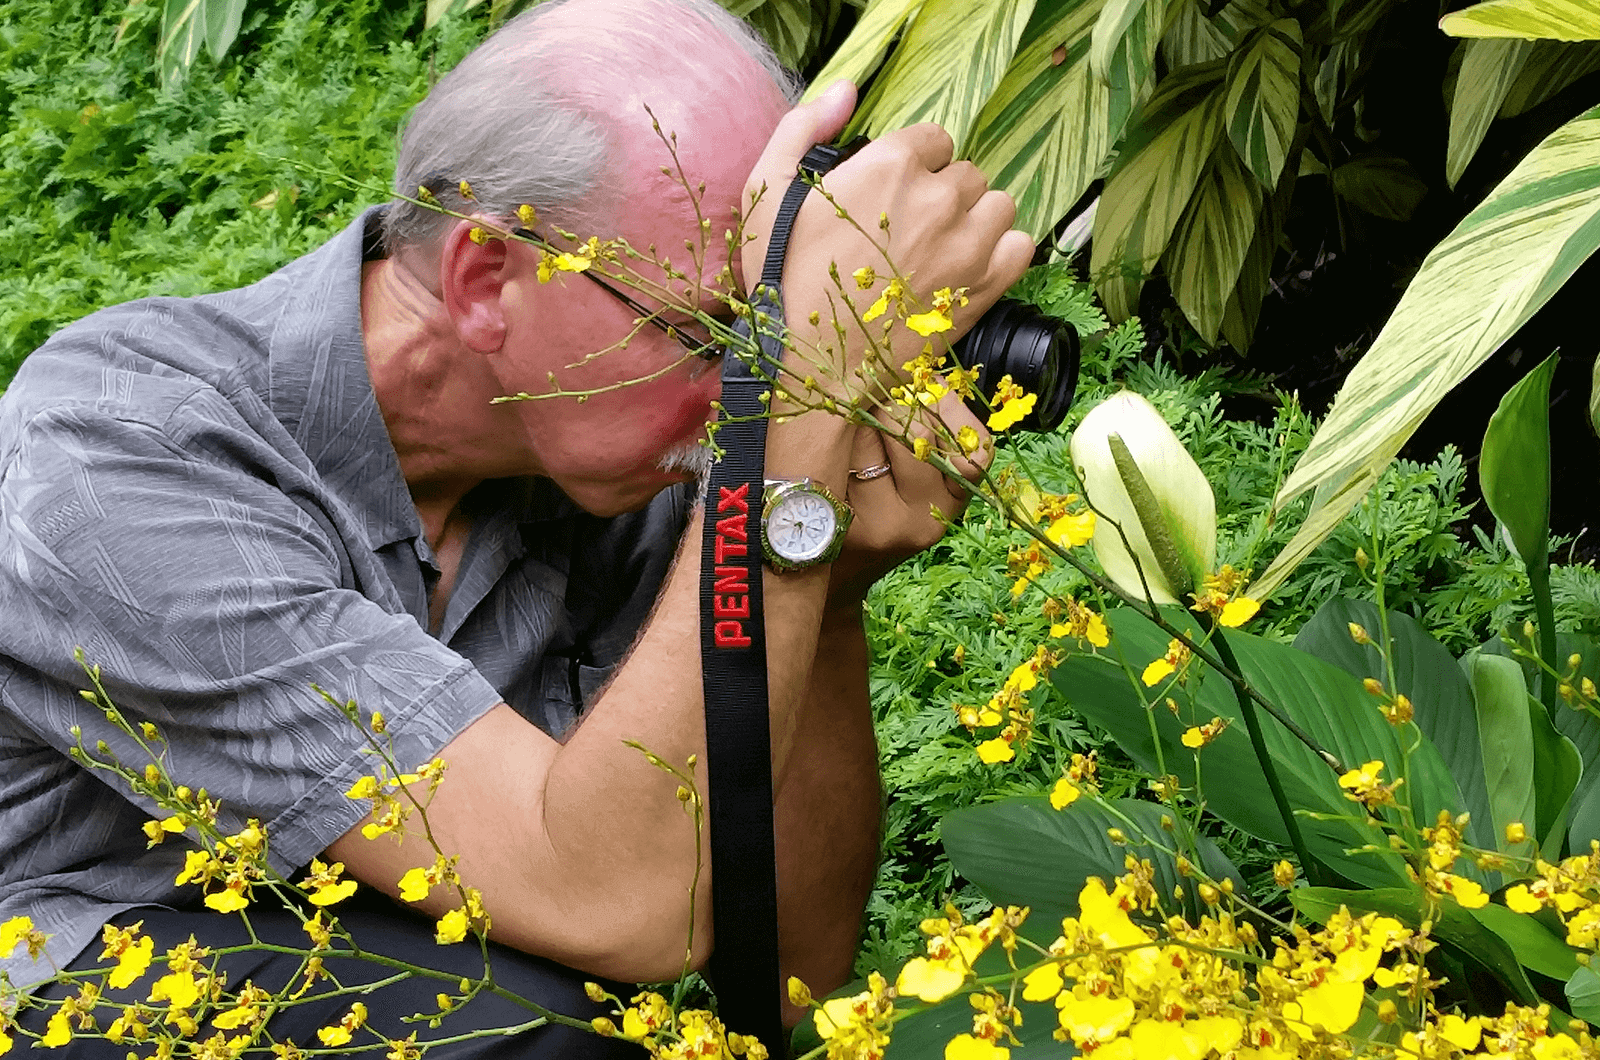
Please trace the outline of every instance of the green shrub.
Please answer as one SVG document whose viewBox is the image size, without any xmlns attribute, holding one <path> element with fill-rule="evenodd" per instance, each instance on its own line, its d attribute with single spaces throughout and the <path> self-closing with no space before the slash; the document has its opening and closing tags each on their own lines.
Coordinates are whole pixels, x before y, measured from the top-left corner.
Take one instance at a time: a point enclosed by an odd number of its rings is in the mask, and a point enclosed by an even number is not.
<svg viewBox="0 0 1600 1060">
<path fill-rule="evenodd" d="M 153 61 L 160 5 L 149 3 L 99 9 L 57 0 L 13 0 L 0 9 L 0 168 L 8 178 L 0 184 L 0 386 L 9 380 L 23 358 L 57 328 L 103 306 L 146 295 L 186 295 L 247 284 L 320 244 L 375 198 L 392 171 L 396 132 L 405 113 L 425 93 L 437 70 L 448 69 L 481 34 L 482 19 L 454 19 L 420 38 L 421 0 L 388 8 L 374 0 L 329 5 L 300 0 L 276 12 L 254 4 L 240 42 L 219 69 L 204 58 L 175 95 L 158 90 Z"/>
</svg>

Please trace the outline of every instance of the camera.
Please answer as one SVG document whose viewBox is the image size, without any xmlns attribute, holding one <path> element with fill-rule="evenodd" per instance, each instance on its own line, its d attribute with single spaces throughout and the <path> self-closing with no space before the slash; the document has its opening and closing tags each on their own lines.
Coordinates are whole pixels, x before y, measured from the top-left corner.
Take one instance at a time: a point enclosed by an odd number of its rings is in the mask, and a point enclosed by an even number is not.
<svg viewBox="0 0 1600 1060">
<path fill-rule="evenodd" d="M 979 371 L 976 389 L 989 396 L 1006 374 L 1027 392 L 1038 396 L 1032 412 L 1016 425 L 1021 430 L 1039 432 L 1054 430 L 1063 420 L 1074 398 L 1080 360 L 1080 345 L 1075 328 L 1045 315 L 1025 302 L 1003 298 L 986 311 L 970 331 L 951 346 L 954 357 L 966 369 Z M 976 397 L 966 403 L 981 420 L 990 410 Z"/>
</svg>

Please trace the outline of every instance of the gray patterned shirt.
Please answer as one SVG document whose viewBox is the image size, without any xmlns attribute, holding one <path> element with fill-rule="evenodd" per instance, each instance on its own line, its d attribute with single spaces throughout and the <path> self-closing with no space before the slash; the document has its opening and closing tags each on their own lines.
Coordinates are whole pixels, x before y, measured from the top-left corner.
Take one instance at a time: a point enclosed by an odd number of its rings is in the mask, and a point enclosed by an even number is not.
<svg viewBox="0 0 1600 1060">
<path fill-rule="evenodd" d="M 0 401 L 0 922 L 24 913 L 53 938 L 47 952 L 62 967 L 97 938 L 103 921 L 132 906 L 194 904 L 199 889 L 173 885 L 188 844 L 173 841 L 148 849 L 141 825 L 155 809 L 110 774 L 86 771 L 67 756 L 76 724 L 88 749 L 103 738 L 124 763 L 140 770 L 147 758 L 78 693 L 87 683 L 72 654 L 80 645 L 129 719 L 155 722 L 169 742 L 166 764 L 172 778 L 221 800 L 226 831 L 255 816 L 268 828 L 272 865 L 292 875 L 365 814 L 342 794 L 370 766 L 357 731 L 311 687 L 386 713 L 402 763 L 421 763 L 500 700 L 560 738 L 635 638 L 654 600 L 687 516 L 686 490 L 667 490 L 642 512 L 606 520 L 581 512 L 545 479 L 486 481 L 462 501 L 473 522 L 442 627 L 428 632 L 428 590 L 439 576 L 367 376 L 360 324 L 360 264 L 379 253 L 375 208 L 321 248 L 251 287 L 192 299 L 155 298 L 103 310 L 65 329 L 30 356 Z M 51 974 L 21 951 L 0 967 L 24 988 Z"/>
</svg>

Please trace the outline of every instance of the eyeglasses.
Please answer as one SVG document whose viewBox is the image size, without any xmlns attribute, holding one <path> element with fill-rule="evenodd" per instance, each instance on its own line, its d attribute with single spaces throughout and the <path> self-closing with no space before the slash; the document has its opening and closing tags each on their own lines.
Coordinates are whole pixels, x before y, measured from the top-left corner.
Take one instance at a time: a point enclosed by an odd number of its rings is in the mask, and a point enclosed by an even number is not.
<svg viewBox="0 0 1600 1060">
<path fill-rule="evenodd" d="M 613 285 L 587 270 L 583 270 L 581 274 L 596 284 L 635 313 L 639 318 L 664 331 L 684 348 L 691 355 L 709 361 L 721 361 L 723 348 L 713 339 L 700 340 L 684 331 L 679 327 L 661 319 L 659 310 L 650 310 Z M 517 228 L 511 234 L 531 240 L 540 240 L 535 234 L 524 228 Z"/>
</svg>

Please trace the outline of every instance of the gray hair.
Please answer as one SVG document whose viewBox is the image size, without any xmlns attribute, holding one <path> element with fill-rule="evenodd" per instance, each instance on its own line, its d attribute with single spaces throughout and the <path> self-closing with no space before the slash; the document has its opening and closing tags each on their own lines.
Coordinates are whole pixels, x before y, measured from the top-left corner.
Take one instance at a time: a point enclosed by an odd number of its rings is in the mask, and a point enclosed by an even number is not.
<svg viewBox="0 0 1600 1060">
<path fill-rule="evenodd" d="M 793 105 L 803 85 L 756 32 L 713 0 L 641 0 L 604 33 L 576 40 L 574 34 L 543 26 L 550 13 L 566 6 L 569 0 L 547 0 L 508 22 L 460 62 L 413 111 L 403 133 L 394 184 L 396 194 L 417 198 L 419 186 L 427 188 L 446 209 L 511 219 L 521 204 L 531 204 L 546 221 L 574 230 L 593 227 L 623 193 L 617 178 L 623 150 L 606 115 L 617 107 L 604 88 L 593 85 L 595 70 L 609 77 L 656 77 L 706 53 L 708 29 L 752 59 Z M 455 222 L 447 215 L 397 198 L 386 213 L 384 235 L 389 250 L 431 245 Z M 469 202 L 458 190 L 461 181 L 468 181 L 474 198 Z M 647 18 L 640 7 L 656 9 Z"/>
</svg>

